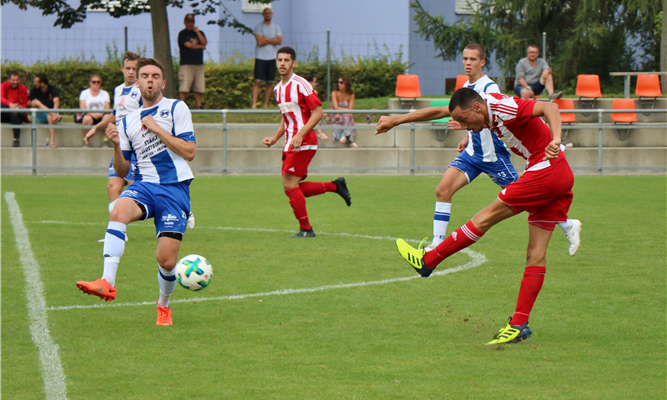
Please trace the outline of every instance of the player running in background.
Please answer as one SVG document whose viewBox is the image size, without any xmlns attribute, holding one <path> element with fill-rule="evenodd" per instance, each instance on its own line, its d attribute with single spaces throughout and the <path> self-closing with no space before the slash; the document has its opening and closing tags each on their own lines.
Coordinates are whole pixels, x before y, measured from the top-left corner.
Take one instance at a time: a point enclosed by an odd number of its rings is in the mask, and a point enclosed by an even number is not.
<svg viewBox="0 0 667 400">
<path fill-rule="evenodd" d="M 105 136 L 114 144 L 114 168 L 120 177 L 126 176 L 130 169 L 130 161 L 134 153 L 138 161 L 134 184 L 120 195 L 111 213 L 104 243 L 104 262 L 103 277 L 92 282 L 77 281 L 77 287 L 84 292 L 97 296 L 107 301 L 116 299 L 116 272 L 125 247 L 125 234 L 128 223 L 153 218 L 156 227 L 159 294 L 157 302 L 157 325 L 173 325 L 168 301 L 176 285 L 175 267 L 181 243 L 186 227 L 190 205 L 189 185 L 194 177 L 187 162 L 194 160 L 196 149 L 191 112 L 182 101 L 163 97 L 162 92 L 165 86 L 163 67 L 158 61 L 147 58 L 140 58 L 137 64 L 138 84 L 143 101 L 142 107 L 128 114 L 115 129 L 108 131 Z"/>
<path fill-rule="evenodd" d="M 475 243 L 494 225 L 523 211 L 528 211 L 529 237 L 525 271 L 521 285 L 516 310 L 505 328 L 501 329 L 496 338 L 487 344 L 512 343 L 526 339 L 533 333 L 528 324 L 529 315 L 543 283 L 546 270 L 546 253 L 549 241 L 556 223 L 566 221 L 572 198 L 573 175 L 561 146 L 561 120 L 557 105 L 495 94 L 480 94 L 469 88 L 462 88 L 454 93 L 448 109 L 441 107 L 423 109 L 402 116 L 382 117 L 377 126 L 378 133 L 385 132 L 398 125 L 410 122 L 431 120 L 450 116 L 464 128 L 479 132 L 485 127 L 501 138 L 516 153 L 527 159 L 528 164 L 525 172 L 519 179 L 506 187 L 490 205 L 480 211 L 467 223 L 455 231 L 434 249 L 430 251 L 414 248 L 401 239 L 397 240 L 396 244 L 401 255 L 422 277 L 428 277 L 439 263 L 453 254 Z M 542 121 L 541 116 L 547 117 L 548 126 Z"/>
<path fill-rule="evenodd" d="M 283 186 L 295 216 L 299 222 L 300 231 L 288 237 L 315 237 L 316 235 L 309 222 L 305 198 L 329 192 L 335 192 L 343 198 L 349 207 L 351 203 L 351 198 L 345 182 L 345 178 L 341 177 L 332 182 L 303 182 L 307 176 L 309 164 L 317 150 L 317 138 L 313 129 L 323 116 L 322 105 L 308 81 L 292 72 L 297 63 L 295 50 L 289 47 L 283 47 L 278 50 L 276 62 L 281 81 L 274 87 L 274 93 L 281 112 L 283 116 L 283 120 L 274 136 L 263 139 L 263 143 L 269 147 L 275 144 L 286 133 L 285 145 L 283 149 L 282 166 Z"/>
<path fill-rule="evenodd" d="M 86 145 L 89 145 L 90 138 L 103 126 L 107 126 L 107 131 L 116 129 L 116 127 L 126 115 L 142 106 L 142 100 L 140 90 L 136 85 L 137 77 L 136 67 L 139 56 L 131 52 L 126 52 L 122 61 L 122 65 L 121 70 L 124 77 L 124 83 L 118 86 L 114 90 L 114 105 L 112 114 L 105 114 L 101 122 L 91 128 L 84 138 Z M 109 213 L 112 210 L 116 200 L 120 195 L 125 185 L 130 185 L 134 180 L 134 172 L 136 168 L 136 158 L 131 159 L 131 166 L 127 175 L 123 178 L 118 176 L 113 166 L 113 156 L 109 166 L 107 191 L 109 199 Z M 105 137 L 105 148 L 107 143 L 112 143 Z"/>
<path fill-rule="evenodd" d="M 504 143 L 488 129 L 484 128 L 479 132 L 469 131 L 457 148 L 460 153 L 450 165 L 436 189 L 436 198 L 435 211 L 433 219 L 433 240 L 426 250 L 432 250 L 445 239 L 447 227 L 450 219 L 453 195 L 459 190 L 471 182 L 482 173 L 486 173 L 502 189 L 519 178 L 510 160 L 510 154 Z M 499 86 L 483 73 L 483 67 L 486 62 L 486 54 L 484 48 L 477 43 L 466 46 L 463 52 L 463 66 L 469 79 L 463 86 L 473 89 L 479 93 L 501 93 Z M 572 257 L 579 247 L 580 239 L 581 223 L 577 220 L 569 220 L 558 224 L 562 228 L 569 243 L 569 253 Z M 453 119 L 448 122 L 448 129 L 461 129 L 460 124 Z"/>
</svg>

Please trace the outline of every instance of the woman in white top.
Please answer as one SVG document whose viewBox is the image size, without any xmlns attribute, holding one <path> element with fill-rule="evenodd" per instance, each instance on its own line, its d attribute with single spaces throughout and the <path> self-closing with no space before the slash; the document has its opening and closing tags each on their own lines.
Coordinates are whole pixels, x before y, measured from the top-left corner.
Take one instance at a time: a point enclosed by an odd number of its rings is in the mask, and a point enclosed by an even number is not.
<svg viewBox="0 0 667 400">
<path fill-rule="evenodd" d="M 99 75 L 92 75 L 89 81 L 90 87 L 81 92 L 79 100 L 79 109 L 96 110 L 109 109 L 111 108 L 109 95 L 107 91 L 101 89 L 102 80 Z M 93 112 L 91 113 L 80 114 L 75 118 L 75 122 L 85 125 L 95 125 L 99 124 L 105 113 Z M 85 136 L 89 129 L 85 128 L 83 131 L 84 140 L 83 147 L 89 147 L 85 142 Z"/>
<path fill-rule="evenodd" d="M 338 80 L 338 84 L 336 88 L 331 94 L 332 104 L 331 108 L 335 110 L 354 109 L 355 95 L 352 91 L 349 77 L 342 76 Z M 331 121 L 333 125 L 343 125 L 344 129 L 333 129 L 334 140 L 343 143 L 349 143 L 350 148 L 359 148 L 355 142 L 354 137 L 354 129 L 351 128 L 354 124 L 353 114 L 332 114 Z"/>
</svg>

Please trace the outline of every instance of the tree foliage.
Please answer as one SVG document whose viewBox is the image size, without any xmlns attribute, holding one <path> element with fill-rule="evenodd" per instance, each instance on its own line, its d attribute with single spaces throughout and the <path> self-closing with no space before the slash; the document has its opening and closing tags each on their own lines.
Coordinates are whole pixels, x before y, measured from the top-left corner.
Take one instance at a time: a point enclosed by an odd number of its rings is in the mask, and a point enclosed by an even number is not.
<svg viewBox="0 0 667 400">
<path fill-rule="evenodd" d="M 506 75 L 513 77 L 516 63 L 525 56 L 528 44 L 542 45 L 542 31 L 547 33 L 547 56 L 558 84 L 570 86 L 578 74 L 593 73 L 599 75 L 602 81 L 610 82 L 609 72 L 642 70 L 651 71 L 660 69 L 660 35 L 656 31 L 656 17 L 662 9 L 661 1 L 651 0 L 480 0 L 477 11 L 468 18 L 461 19 L 450 25 L 444 22 L 443 16 L 430 15 L 417 0 L 411 0 L 410 5 L 415 12 L 415 20 L 422 38 L 432 40 L 438 56 L 446 60 L 454 60 L 468 43 L 480 43 L 489 53 L 494 52 L 495 58 Z"/>
<path fill-rule="evenodd" d="M 56 15 L 55 27 L 70 28 L 74 25 L 85 20 L 89 8 L 106 11 L 114 18 L 131 15 L 136 15 L 151 11 L 147 0 L 115 0 L 111 2 L 107 0 L 80 0 L 78 6 L 74 8 L 65 0 L 0 0 L 0 4 L 12 3 L 24 10 L 30 6 L 42 10 L 42 15 Z M 252 29 L 243 24 L 223 6 L 220 11 L 221 4 L 220 0 L 166 0 L 166 6 L 181 8 L 185 6 L 193 10 L 194 14 L 203 16 L 210 14 L 216 14 L 222 10 L 220 18 L 210 18 L 206 24 L 216 24 L 222 27 L 229 26 L 244 34 L 252 34 Z M 275 0 L 250 0 L 251 3 L 269 4 Z"/>
</svg>

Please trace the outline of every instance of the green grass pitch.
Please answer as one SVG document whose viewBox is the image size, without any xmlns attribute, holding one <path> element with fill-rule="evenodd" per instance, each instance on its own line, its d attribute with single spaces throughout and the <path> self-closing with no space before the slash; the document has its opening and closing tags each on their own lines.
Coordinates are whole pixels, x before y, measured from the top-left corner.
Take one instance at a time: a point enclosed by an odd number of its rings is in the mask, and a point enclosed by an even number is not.
<svg viewBox="0 0 667 400">
<path fill-rule="evenodd" d="M 102 273 L 102 243 L 108 217 L 105 177 L 2 177 L 2 321 L 2 397 L 10 399 L 42 399 L 47 397 L 39 352 L 31 336 L 26 283 L 5 193 L 14 192 L 41 275 L 50 337 L 57 347 L 69 399 L 564 399 L 664 398 L 666 391 L 666 177 L 662 176 L 576 177 L 571 217 L 583 221 L 582 245 L 576 257 L 568 257 L 566 239 L 557 227 L 549 247 L 546 280 L 530 319 L 535 336 L 522 343 L 498 347 L 484 345 L 513 313 L 525 260 L 528 215 L 522 214 L 493 227 L 471 250 L 485 258 L 480 266 L 445 275 L 349 287 L 344 285 L 416 276 L 415 272 L 399 257 L 391 237 L 417 240 L 431 235 L 435 188 L 441 176 L 350 176 L 347 181 L 354 201 L 350 208 L 333 192 L 307 199 L 310 220 L 318 235 L 315 239 L 286 239 L 298 229 L 279 177 L 198 177 L 190 188 L 198 227 L 185 235 L 180 254 L 200 253 L 210 261 L 215 272 L 210 288 L 194 294 L 178 287 L 172 297 L 173 327 L 155 327 L 157 293 L 154 226 L 151 221 L 131 224 L 117 279 L 118 296 L 112 304 L 77 291 L 75 281 L 97 279 Z M 449 232 L 462 225 L 496 196 L 498 188 L 482 177 L 455 195 Z M 470 263 L 471 255 L 461 252 L 445 261 L 437 272 Z M 326 290 L 273 294 L 280 290 L 330 287 Z M 312 182 L 336 177 L 309 177 Z M 96 305 L 101 308 L 71 308 Z"/>
</svg>

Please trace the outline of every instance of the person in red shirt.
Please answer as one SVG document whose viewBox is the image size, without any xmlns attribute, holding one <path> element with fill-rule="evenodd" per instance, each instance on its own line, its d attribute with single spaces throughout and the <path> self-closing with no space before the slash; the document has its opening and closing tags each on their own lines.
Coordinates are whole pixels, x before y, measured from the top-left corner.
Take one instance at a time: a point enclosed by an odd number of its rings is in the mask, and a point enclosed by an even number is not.
<svg viewBox="0 0 667 400">
<path fill-rule="evenodd" d="M 14 109 L 28 108 L 28 92 L 27 87 L 20 83 L 20 77 L 18 73 L 14 72 L 9 72 L 9 80 L 0 84 L 1 104 L 3 109 L 7 108 Z M 13 125 L 19 125 L 25 122 L 29 122 L 25 113 L 12 112 L 10 113 L 2 113 L 1 123 L 10 123 Z M 20 147 L 20 136 L 21 132 L 20 128 L 13 128 L 14 138 L 13 147 Z"/>
<path fill-rule="evenodd" d="M 316 237 L 315 233 L 310 224 L 307 213 L 305 198 L 329 192 L 336 192 L 345 200 L 347 205 L 351 206 L 351 198 L 343 176 L 331 182 L 302 182 L 307 178 L 309 164 L 316 152 L 318 142 L 317 137 L 313 129 L 323 116 L 321 103 L 308 81 L 293 72 L 296 63 L 296 52 L 290 47 L 283 47 L 278 50 L 276 62 L 277 68 L 282 79 L 274 88 L 274 94 L 283 116 L 283 120 L 274 136 L 263 139 L 263 143 L 268 147 L 274 145 L 281 136 L 286 135 L 285 145 L 283 149 L 282 163 L 283 186 L 295 216 L 300 225 L 300 231 L 290 236 L 294 238 L 299 237 Z"/>
<path fill-rule="evenodd" d="M 532 332 L 528 324 L 528 318 L 543 283 L 546 270 L 546 250 L 556 223 L 566 221 L 573 196 L 572 190 L 574 177 L 561 146 L 561 120 L 557 105 L 498 94 L 480 94 L 468 87 L 455 92 L 450 101 L 449 108 L 441 107 L 428 108 L 400 116 L 381 118 L 377 126 L 377 133 L 385 132 L 399 124 L 417 121 L 426 121 L 451 116 L 462 128 L 478 132 L 485 128 L 491 130 L 514 152 L 527 160 L 526 170 L 520 178 L 503 189 L 493 203 L 481 210 L 467 223 L 455 231 L 434 249 L 430 251 L 413 248 L 400 238 L 395 242 L 402 257 L 423 277 L 429 277 L 438 264 L 451 255 L 475 243 L 494 225 L 524 211 L 528 211 L 529 237 L 526 264 L 515 313 L 489 344 L 515 343 L 529 338 Z M 542 115 L 547 119 L 548 125 L 541 119 Z"/>
</svg>

